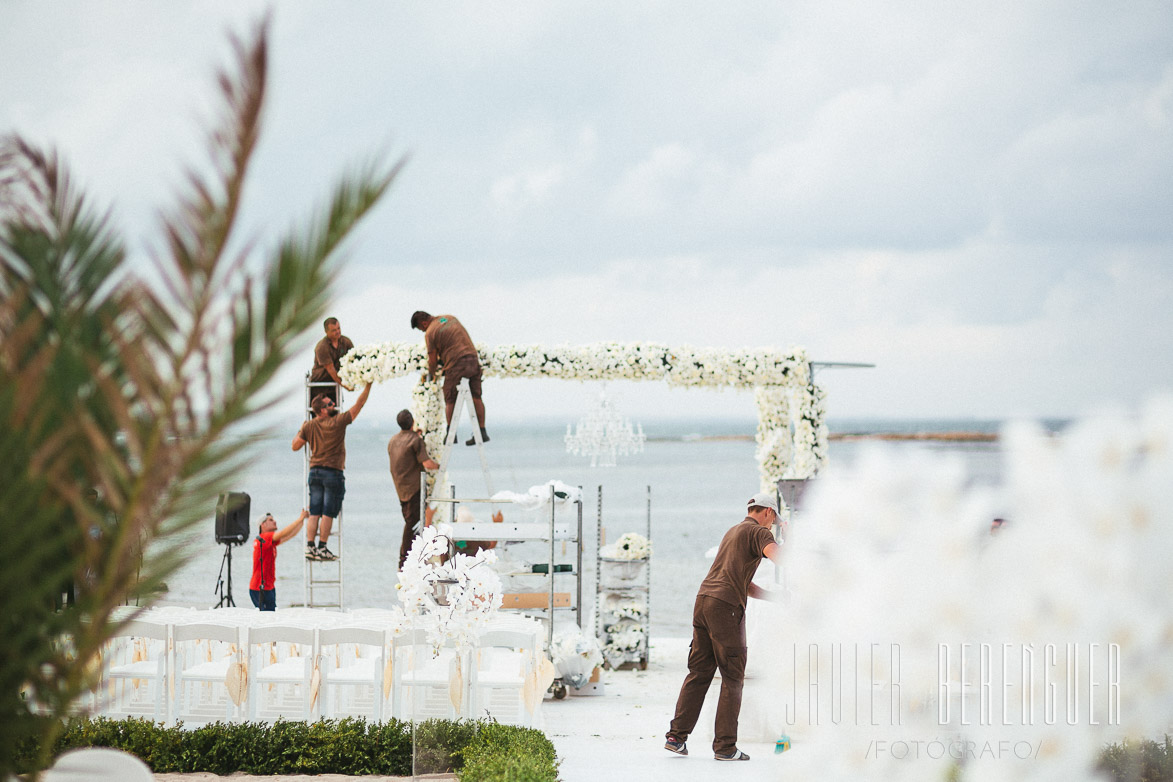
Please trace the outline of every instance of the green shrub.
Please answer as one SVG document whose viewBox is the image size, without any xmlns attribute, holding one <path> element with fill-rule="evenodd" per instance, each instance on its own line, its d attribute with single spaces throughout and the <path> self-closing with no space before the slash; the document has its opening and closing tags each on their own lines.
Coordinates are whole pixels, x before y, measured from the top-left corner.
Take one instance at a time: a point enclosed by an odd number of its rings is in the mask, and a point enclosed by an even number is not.
<svg viewBox="0 0 1173 782">
<path fill-rule="evenodd" d="M 274 723 L 214 723 L 190 730 L 178 725 L 169 727 L 144 719 L 78 718 L 70 721 L 55 741 L 52 756 L 80 747 L 109 747 L 126 751 L 142 759 L 156 773 L 213 773 L 224 776 L 237 772 L 256 775 L 301 774 L 383 775 L 408 776 L 413 773 L 412 725 L 405 722 L 368 723 L 361 719 L 324 720 L 311 723 L 279 720 Z M 492 723 L 435 719 L 415 724 L 415 772 L 420 773 L 457 771 L 464 780 L 537 780 L 551 782 L 557 779 L 557 763 L 553 745 L 540 731 Z M 36 767 L 40 749 L 34 735 L 18 743 L 17 766 L 24 773 Z"/>
<path fill-rule="evenodd" d="M 414 736 L 415 752 L 415 773 L 438 773 L 450 770 L 460 770 L 463 764 L 461 752 L 475 737 L 479 727 L 484 724 L 471 721 L 454 721 L 438 719 L 430 719 L 416 724 Z"/>
<path fill-rule="evenodd" d="M 1162 744 L 1152 740 L 1143 740 L 1136 742 L 1126 740 L 1120 744 L 1111 744 L 1102 750 L 1097 767 L 1108 774 L 1114 782 L 1173 782 L 1173 739 L 1167 733 Z"/>
<path fill-rule="evenodd" d="M 463 782 L 504 782 L 512 780 L 523 782 L 552 782 L 558 778 L 558 762 L 553 744 L 543 733 L 535 729 L 521 728 L 494 723 L 482 724 L 476 735 L 461 752 L 464 762 L 460 777 Z"/>
</svg>

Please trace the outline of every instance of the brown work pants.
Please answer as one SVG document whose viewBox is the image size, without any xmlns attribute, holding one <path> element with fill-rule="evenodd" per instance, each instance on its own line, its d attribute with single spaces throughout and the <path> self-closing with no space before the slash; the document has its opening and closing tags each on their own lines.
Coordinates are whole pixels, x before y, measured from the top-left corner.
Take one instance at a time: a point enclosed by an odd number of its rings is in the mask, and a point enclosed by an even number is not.
<svg viewBox="0 0 1173 782">
<path fill-rule="evenodd" d="M 414 540 L 415 534 L 414 528 L 420 517 L 420 506 L 421 494 L 418 492 L 406 501 L 401 501 L 401 510 L 404 521 L 404 525 L 399 560 L 399 569 L 402 570 L 405 561 L 409 550 Z"/>
<path fill-rule="evenodd" d="M 694 606 L 693 635 L 688 662 L 689 672 L 683 683 L 667 737 L 685 741 L 695 726 L 715 671 L 721 671 L 721 688 L 715 719 L 713 748 L 715 753 L 729 755 L 735 751 L 746 659 L 744 608 L 709 596 L 699 595 Z"/>
</svg>

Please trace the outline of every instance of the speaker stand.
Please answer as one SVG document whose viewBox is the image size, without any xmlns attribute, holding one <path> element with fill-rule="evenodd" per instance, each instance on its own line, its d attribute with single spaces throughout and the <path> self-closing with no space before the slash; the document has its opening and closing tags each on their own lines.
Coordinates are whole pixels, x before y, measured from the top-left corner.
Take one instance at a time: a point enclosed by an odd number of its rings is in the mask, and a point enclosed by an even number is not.
<svg viewBox="0 0 1173 782">
<path fill-rule="evenodd" d="M 220 608 L 228 606 L 235 607 L 232 591 L 232 581 L 231 558 L 232 543 L 226 543 L 216 587 L 213 594 L 219 594 L 219 601 L 214 608 Z M 227 573 L 227 577 L 225 581 L 225 573 Z"/>
</svg>

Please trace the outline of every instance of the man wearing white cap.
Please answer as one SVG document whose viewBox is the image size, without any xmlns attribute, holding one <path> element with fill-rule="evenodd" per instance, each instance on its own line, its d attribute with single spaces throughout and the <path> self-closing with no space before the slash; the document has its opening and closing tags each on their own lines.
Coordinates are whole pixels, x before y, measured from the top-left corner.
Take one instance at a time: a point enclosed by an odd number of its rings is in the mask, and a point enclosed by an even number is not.
<svg viewBox="0 0 1173 782">
<path fill-rule="evenodd" d="M 749 760 L 749 756 L 735 747 L 746 660 L 745 611 L 747 598 L 769 599 L 769 593 L 751 582 L 762 558 L 767 557 L 776 563 L 780 561 L 780 549 L 770 530 L 780 512 L 775 494 L 763 491 L 748 500 L 748 516 L 725 533 L 709 572 L 699 588 L 693 614 L 693 637 L 688 660 L 689 673 L 684 680 L 664 748 L 681 755 L 687 755 L 686 739 L 694 728 L 715 670 L 720 670 L 722 683 L 715 719 L 713 750 L 716 759 L 722 761 Z"/>
</svg>

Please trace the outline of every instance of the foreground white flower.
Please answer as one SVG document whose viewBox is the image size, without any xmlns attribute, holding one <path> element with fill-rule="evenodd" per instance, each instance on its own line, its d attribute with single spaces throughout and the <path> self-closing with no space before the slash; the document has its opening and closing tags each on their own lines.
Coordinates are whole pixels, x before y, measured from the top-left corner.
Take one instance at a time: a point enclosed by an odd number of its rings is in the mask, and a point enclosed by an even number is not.
<svg viewBox="0 0 1173 782">
<path fill-rule="evenodd" d="M 499 577 L 491 566 L 496 557 L 492 550 L 481 550 L 476 555 L 452 554 L 443 563 L 439 560 L 450 551 L 450 540 L 436 525 L 424 528 L 415 539 L 397 579 L 400 605 L 409 623 L 425 628 L 436 654 L 449 638 L 459 647 L 470 646 L 482 630 L 487 627 L 502 603 L 502 585 Z M 442 584 L 445 591 L 445 604 L 438 604 L 435 599 L 437 584 Z"/>
<path fill-rule="evenodd" d="M 1000 490 L 968 486 L 962 464 L 929 451 L 916 453 L 876 448 L 848 471 L 829 470 L 811 490 L 808 506 L 793 524 L 786 554 L 787 580 L 796 597 L 778 619 L 771 673 L 774 696 L 790 710 L 790 732 L 804 751 L 794 753 L 790 771 L 796 778 L 945 779 L 963 747 L 965 779 L 1092 780 L 1094 759 L 1105 744 L 1128 736 L 1160 739 L 1173 723 L 1173 589 L 1173 399 L 1151 403 L 1140 416 L 1107 416 L 1076 423 L 1058 437 L 1024 424 L 1004 431 L 1005 481 Z M 995 516 L 1008 520 L 997 536 L 988 531 Z M 839 688 L 840 720 L 832 720 L 836 684 Z"/>
</svg>

